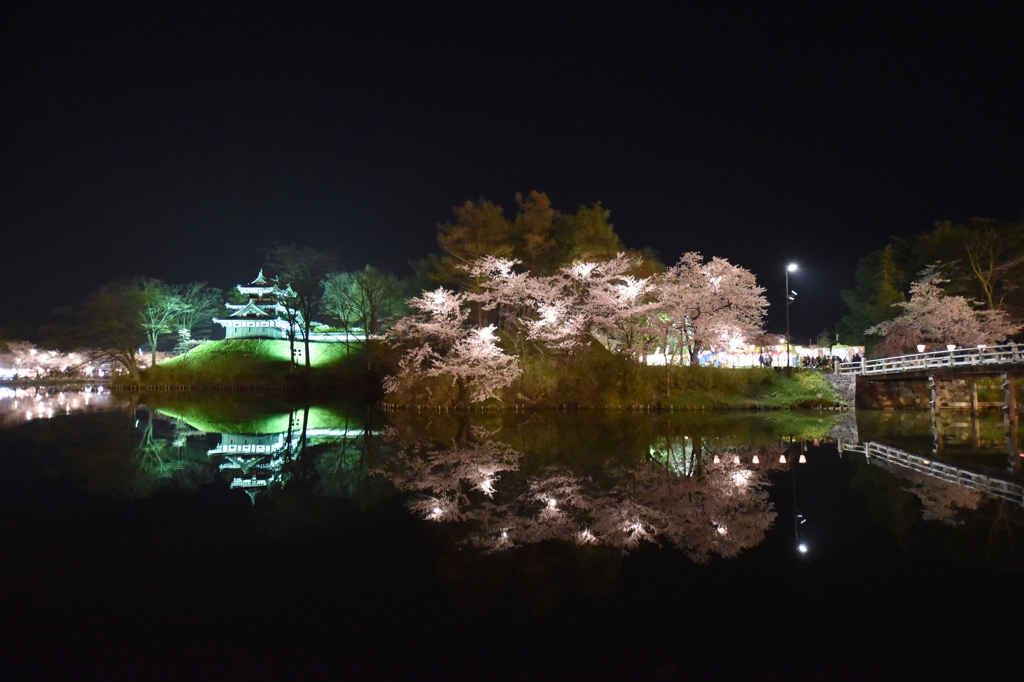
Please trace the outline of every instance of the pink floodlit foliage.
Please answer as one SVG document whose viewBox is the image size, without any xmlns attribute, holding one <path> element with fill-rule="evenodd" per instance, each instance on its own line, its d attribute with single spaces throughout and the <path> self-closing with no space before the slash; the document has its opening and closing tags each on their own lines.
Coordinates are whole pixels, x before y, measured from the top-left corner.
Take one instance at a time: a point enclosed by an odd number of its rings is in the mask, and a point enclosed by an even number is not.
<svg viewBox="0 0 1024 682">
<path fill-rule="evenodd" d="M 472 500 L 481 496 L 492 500 L 498 482 L 504 473 L 518 469 L 522 453 L 503 443 L 491 440 L 483 429 L 472 427 L 468 439 L 445 447 L 439 447 L 427 441 L 401 439 L 394 428 L 384 431 L 385 440 L 400 445 L 398 455 L 382 464 L 376 471 L 390 479 L 400 489 L 419 493 L 410 503 L 410 507 L 424 518 L 433 521 L 453 521 L 466 519 Z"/>
<path fill-rule="evenodd" d="M 764 289 L 757 285 L 755 276 L 748 270 L 731 264 L 726 259 L 715 257 L 706 263 L 700 253 L 690 252 L 683 255 L 677 264 L 667 270 L 657 280 L 658 303 L 650 322 L 658 331 L 663 345 L 671 354 L 674 349 L 686 349 L 693 363 L 700 352 L 710 350 L 725 350 L 759 333 L 768 303 L 764 295 Z"/>
<path fill-rule="evenodd" d="M 517 350 L 521 353 L 525 332 L 525 322 L 530 316 L 530 310 L 536 298 L 535 278 L 531 278 L 527 273 L 515 273 L 515 268 L 521 262 L 514 259 L 485 256 L 472 263 L 468 270 L 469 276 L 476 284 L 478 291 L 467 294 L 466 299 L 477 304 L 485 311 L 495 311 L 497 318 L 496 327 L 499 331 L 508 335 L 516 344 Z"/>
<path fill-rule="evenodd" d="M 688 475 L 669 462 L 649 458 L 623 466 L 610 466 L 596 479 L 559 466 L 525 474 L 520 468 L 521 453 L 481 430 L 472 428 L 468 438 L 448 445 L 417 439 L 405 440 L 394 427 L 385 434 L 386 440 L 398 446 L 395 455 L 376 468 L 401 490 L 416 493 L 409 506 L 427 521 L 458 523 L 466 543 L 490 552 L 553 540 L 589 545 L 607 545 L 629 552 L 644 543 L 668 543 L 686 552 L 694 561 L 705 562 L 712 556 L 730 557 L 761 542 L 776 517 L 764 486 L 768 465 L 757 471 L 727 463 L 712 464 L 712 453 L 701 448 L 693 453 L 695 464 Z M 780 446 L 761 450 L 767 461 L 777 461 Z"/>
<path fill-rule="evenodd" d="M 426 376 L 446 375 L 451 377 L 453 382 L 465 390 L 470 401 L 479 402 L 495 397 L 498 390 L 512 383 L 521 373 L 517 358 L 507 354 L 496 345 L 494 335 L 495 327 L 492 325 L 484 328 L 469 330 L 465 337 L 458 341 L 448 354 L 443 357 L 434 358 L 430 367 L 426 369 Z"/>
<path fill-rule="evenodd" d="M 474 262 L 469 268 L 469 276 L 478 284 L 480 291 L 467 296 L 468 300 L 479 302 L 485 310 L 495 310 L 503 307 L 512 311 L 516 311 L 527 305 L 530 299 L 529 278 L 528 273 L 516 273 L 514 269 L 521 262 L 514 259 L 486 256 Z"/>
<path fill-rule="evenodd" d="M 589 320 L 584 312 L 575 310 L 570 299 L 552 298 L 546 301 L 540 299 L 535 303 L 537 318 L 526 322 L 528 338 L 550 349 L 565 352 L 571 352 L 578 347 L 586 336 Z"/>
<path fill-rule="evenodd" d="M 895 318 L 865 330 L 867 334 L 887 335 L 895 326 L 918 330 L 927 340 L 939 343 L 966 346 L 996 343 L 1020 331 L 1024 326 L 1010 321 L 1003 310 L 978 309 L 979 304 L 964 297 L 947 295 L 940 285 L 948 281 L 941 276 L 938 265 L 932 265 L 924 271 L 921 278 L 911 284 L 909 302 L 894 304 L 904 312 Z"/>
<path fill-rule="evenodd" d="M 638 347 L 638 330 L 647 326 L 646 319 L 649 303 L 653 299 L 652 284 L 649 278 L 638 278 L 629 273 L 639 270 L 642 260 L 619 253 L 616 257 L 604 262 L 578 262 L 564 268 L 556 275 L 539 279 L 534 286 L 534 309 L 537 315 L 528 325 L 530 338 L 550 348 L 569 351 L 584 343 L 589 336 L 593 335 L 610 347 L 617 347 L 631 353 Z"/>
<path fill-rule="evenodd" d="M 73 352 L 64 352 L 40 348 L 29 342 L 21 341 L 12 341 L 0 345 L 0 379 L 13 380 L 30 380 L 48 377 L 61 377 L 65 378 L 78 377 L 99 378 L 111 375 L 114 371 L 108 358 L 102 353 L 94 349 L 83 348 Z M 137 352 L 136 361 L 143 367 L 148 366 L 149 357 Z"/>
<path fill-rule="evenodd" d="M 387 336 L 393 343 L 406 343 L 407 349 L 400 362 L 397 374 L 385 378 L 384 387 L 388 393 L 415 390 L 415 386 L 425 378 L 448 375 L 458 390 L 458 402 L 479 402 L 496 396 L 497 391 L 510 384 L 521 373 L 517 358 L 506 354 L 496 343 L 494 325 L 476 329 L 465 327 L 469 315 L 463 295 L 440 288 L 409 300 L 409 305 L 419 312 L 398 321 Z"/>
<path fill-rule="evenodd" d="M 918 345 L 926 342 L 923 333 L 918 329 L 901 325 L 892 325 L 888 329 L 884 340 L 872 349 L 871 355 L 878 358 L 897 356 L 915 352 Z"/>
<path fill-rule="evenodd" d="M 389 342 L 407 347 L 397 373 L 384 382 L 389 394 L 430 389 L 422 380 L 448 374 L 459 389 L 458 402 L 487 400 L 521 374 L 517 359 L 528 351 L 571 353 L 593 338 L 613 351 L 645 362 L 652 348 L 659 344 L 665 351 L 667 367 L 687 352 L 693 363 L 704 350 L 736 350 L 759 332 L 767 303 L 752 273 L 718 257 L 706 262 L 698 253 L 687 253 L 663 275 L 643 277 L 644 261 L 621 252 L 606 261 L 579 261 L 561 269 L 556 275 L 536 277 L 516 271 L 519 260 L 494 256 L 479 257 L 462 270 L 474 284 L 472 293 L 456 293 L 440 287 L 408 301 L 414 313 L 398 321 L 388 335 Z M 498 332 L 517 355 L 508 355 L 497 343 Z"/>
<path fill-rule="evenodd" d="M 442 352 L 451 348 L 465 333 L 463 328 L 468 316 L 468 311 L 464 306 L 465 296 L 440 287 L 436 290 L 424 292 L 421 296 L 409 299 L 407 303 L 416 312 L 399 320 L 388 333 L 388 338 L 392 340 L 431 343 Z"/>
</svg>

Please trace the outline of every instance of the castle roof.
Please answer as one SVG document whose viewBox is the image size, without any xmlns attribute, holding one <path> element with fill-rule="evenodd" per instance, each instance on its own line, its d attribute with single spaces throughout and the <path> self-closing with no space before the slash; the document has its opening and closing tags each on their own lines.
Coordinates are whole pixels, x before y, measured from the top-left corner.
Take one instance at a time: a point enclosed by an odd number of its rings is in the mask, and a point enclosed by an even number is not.
<svg viewBox="0 0 1024 682">
<path fill-rule="evenodd" d="M 259 271 L 257 278 L 252 281 L 248 286 L 273 286 L 273 283 L 266 279 L 263 272 L 262 267 Z"/>
<path fill-rule="evenodd" d="M 230 314 L 230 318 L 243 318 L 247 317 L 270 318 L 273 316 L 254 302 L 251 299 L 249 302 L 234 312 Z"/>
</svg>

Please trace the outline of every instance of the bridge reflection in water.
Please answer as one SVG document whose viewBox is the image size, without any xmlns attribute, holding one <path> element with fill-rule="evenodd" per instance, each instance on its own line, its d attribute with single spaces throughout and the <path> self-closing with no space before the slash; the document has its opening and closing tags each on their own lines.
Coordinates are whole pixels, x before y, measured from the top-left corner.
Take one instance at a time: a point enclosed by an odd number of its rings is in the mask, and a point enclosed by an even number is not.
<svg viewBox="0 0 1024 682">
<path fill-rule="evenodd" d="M 843 451 L 863 454 L 868 462 L 882 466 L 898 474 L 920 475 L 965 489 L 997 497 L 1024 507 L 1024 456 L 1019 439 L 1016 420 L 1004 420 L 997 415 L 973 415 L 961 412 L 925 413 L 862 413 L 857 414 L 858 430 L 857 442 L 847 442 L 842 445 Z"/>
</svg>

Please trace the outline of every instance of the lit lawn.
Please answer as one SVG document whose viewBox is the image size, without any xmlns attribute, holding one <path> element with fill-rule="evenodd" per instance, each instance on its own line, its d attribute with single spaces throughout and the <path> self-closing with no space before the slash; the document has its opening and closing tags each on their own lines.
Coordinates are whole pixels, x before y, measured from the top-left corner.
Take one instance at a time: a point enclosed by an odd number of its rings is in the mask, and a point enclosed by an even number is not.
<svg viewBox="0 0 1024 682">
<path fill-rule="evenodd" d="M 289 363 L 290 347 L 287 340 L 239 339 L 238 340 L 210 341 L 195 348 L 188 353 L 165 361 L 143 372 L 143 383 L 154 385 L 198 385 L 277 384 L 295 379 Z M 349 355 L 349 349 L 342 343 L 310 343 L 311 370 L 310 378 L 327 378 L 340 369 Z M 299 367 L 300 372 L 305 376 L 305 367 Z"/>
<path fill-rule="evenodd" d="M 185 397 L 178 393 L 155 393 L 144 396 L 146 404 L 165 416 L 178 418 L 199 431 L 210 433 L 235 433 L 254 434 L 287 432 L 291 417 L 296 410 L 303 411 L 296 404 L 276 395 L 269 395 L 206 393 L 190 394 Z M 327 405 L 309 407 L 307 430 L 351 428 L 357 425 L 350 415 L 351 406 L 347 404 Z"/>
</svg>

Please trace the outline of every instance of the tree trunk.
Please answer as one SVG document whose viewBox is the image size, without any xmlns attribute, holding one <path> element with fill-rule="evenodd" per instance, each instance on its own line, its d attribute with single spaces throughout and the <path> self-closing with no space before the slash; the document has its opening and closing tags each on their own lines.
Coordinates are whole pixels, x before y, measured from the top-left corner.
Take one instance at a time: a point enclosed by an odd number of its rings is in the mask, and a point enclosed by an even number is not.
<svg viewBox="0 0 1024 682">
<path fill-rule="evenodd" d="M 307 427 L 309 418 L 310 406 L 306 405 L 303 410 L 303 418 L 300 439 L 300 452 L 304 451 L 307 438 Z"/>
<path fill-rule="evenodd" d="M 671 395 L 670 391 L 671 379 L 670 375 L 671 369 L 671 364 L 667 353 L 666 351 L 665 358 L 665 395 L 667 399 Z"/>
<path fill-rule="evenodd" d="M 295 363 L 294 352 L 295 348 L 294 337 L 294 330 L 295 329 L 291 328 L 288 334 L 290 353 L 290 372 L 294 372 L 295 368 Z"/>
</svg>

